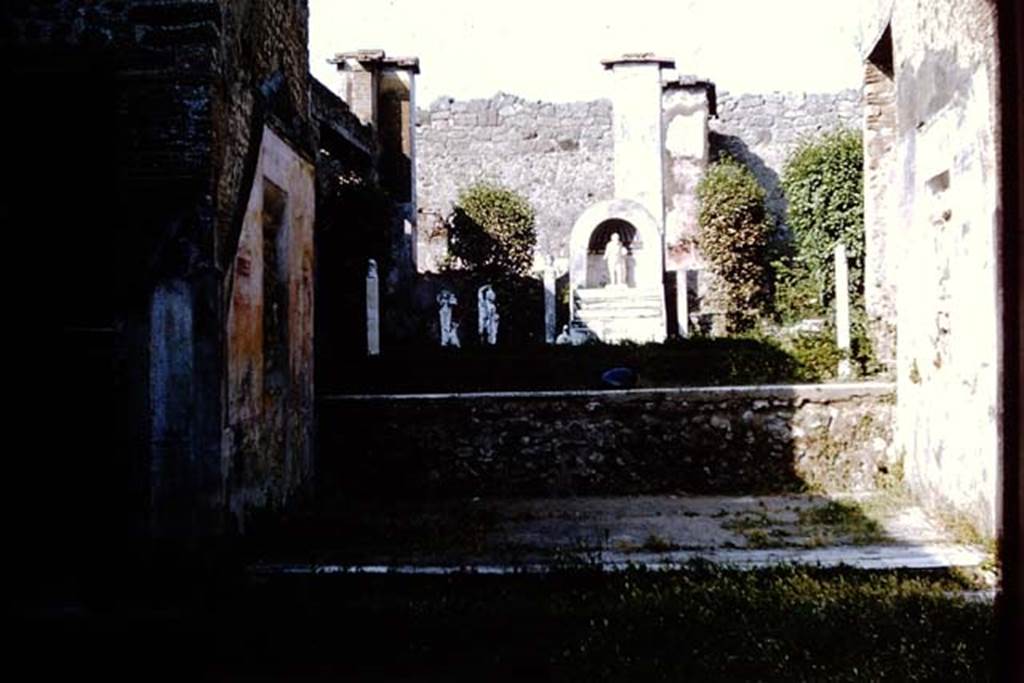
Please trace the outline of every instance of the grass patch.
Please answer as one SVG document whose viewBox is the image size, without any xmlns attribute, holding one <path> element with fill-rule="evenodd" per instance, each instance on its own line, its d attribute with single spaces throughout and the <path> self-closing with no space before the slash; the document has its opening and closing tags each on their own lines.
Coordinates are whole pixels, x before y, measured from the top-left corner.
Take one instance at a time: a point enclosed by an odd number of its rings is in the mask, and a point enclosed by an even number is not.
<svg viewBox="0 0 1024 683">
<path fill-rule="evenodd" d="M 746 533 L 748 548 L 775 548 L 788 547 L 792 545 L 788 540 L 790 533 L 783 529 L 778 528 L 774 528 L 769 530 L 759 529 L 753 529 Z"/>
<path fill-rule="evenodd" d="M 773 519 L 764 513 L 737 513 L 735 517 L 722 522 L 721 527 L 728 529 L 743 532 L 753 530 L 760 530 L 782 524 L 780 520 Z"/>
<path fill-rule="evenodd" d="M 798 513 L 800 524 L 824 536 L 839 539 L 844 539 L 856 545 L 866 545 L 884 542 L 886 537 L 880 524 L 865 513 L 861 506 L 854 502 L 830 500 L 826 504 L 803 510 Z"/>
<path fill-rule="evenodd" d="M 866 545 L 887 542 L 887 538 L 881 525 L 876 518 L 889 511 L 899 509 L 900 499 L 887 495 L 868 498 L 862 504 L 857 502 L 829 500 L 823 504 L 805 508 L 788 507 L 786 512 L 792 514 L 794 519 L 783 519 L 764 512 L 740 512 L 720 523 L 723 528 L 739 533 L 745 537 L 747 547 L 756 548 L 791 547 L 802 547 L 813 548 L 841 544 Z M 725 516 L 717 514 L 712 517 Z"/>
<path fill-rule="evenodd" d="M 825 526 L 830 526 L 839 531 L 857 532 L 864 529 L 877 530 L 879 525 L 874 520 L 867 518 L 859 505 L 845 501 L 831 500 L 821 506 L 817 506 L 798 512 L 801 524 Z"/>
<path fill-rule="evenodd" d="M 545 575 L 417 577 L 316 577 L 281 579 L 249 589 L 239 619 L 242 631 L 221 631 L 248 644 L 234 664 L 255 672 L 272 671 L 275 653 L 287 653 L 291 664 L 362 680 L 425 679 L 614 681 L 987 680 L 990 676 L 992 610 L 986 605 L 966 601 L 957 593 L 966 587 L 954 576 L 931 578 L 905 573 L 782 567 L 752 571 L 741 571 L 693 562 L 669 573 L 637 569 L 611 574 L 585 569 Z"/>
</svg>

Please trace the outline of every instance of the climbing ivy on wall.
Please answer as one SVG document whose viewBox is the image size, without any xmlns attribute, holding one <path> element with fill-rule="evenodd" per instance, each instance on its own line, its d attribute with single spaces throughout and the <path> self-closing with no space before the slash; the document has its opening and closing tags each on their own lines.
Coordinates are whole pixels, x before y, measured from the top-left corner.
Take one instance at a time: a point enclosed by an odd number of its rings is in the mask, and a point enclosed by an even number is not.
<svg viewBox="0 0 1024 683">
<path fill-rule="evenodd" d="M 735 332 L 750 329 L 769 301 L 771 281 L 768 252 L 774 229 L 766 210 L 765 193 L 750 170 L 732 158 L 724 157 L 710 168 L 698 186 L 700 235 L 698 241 L 700 249 L 719 282 L 719 295 L 726 314 L 728 331 Z"/>
<path fill-rule="evenodd" d="M 843 130 L 806 140 L 798 146 L 786 163 L 781 183 L 788 204 L 787 223 L 791 232 L 788 253 L 779 261 L 776 308 L 781 318 L 791 320 L 822 315 L 834 300 L 834 273 L 833 248 L 840 240 L 846 247 L 850 268 L 851 302 L 855 309 L 863 310 L 864 268 L 863 160 L 862 138 L 859 131 Z"/>
</svg>

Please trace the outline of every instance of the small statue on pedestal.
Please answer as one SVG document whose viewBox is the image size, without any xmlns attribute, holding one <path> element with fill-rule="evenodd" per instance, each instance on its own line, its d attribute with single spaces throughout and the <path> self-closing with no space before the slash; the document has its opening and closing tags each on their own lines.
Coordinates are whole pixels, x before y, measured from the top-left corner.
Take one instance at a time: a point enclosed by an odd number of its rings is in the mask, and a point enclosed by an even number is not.
<svg viewBox="0 0 1024 683">
<path fill-rule="evenodd" d="M 627 250 L 620 240 L 618 233 L 612 233 L 604 251 L 604 257 L 607 267 L 609 278 L 608 286 L 624 286 L 627 284 L 626 279 L 626 264 Z"/>
<path fill-rule="evenodd" d="M 440 343 L 442 347 L 449 346 L 460 348 L 460 344 L 458 336 L 458 323 L 452 320 L 452 308 L 458 303 L 455 294 L 448 290 L 443 290 L 437 295 L 436 300 L 439 306 L 440 330 Z"/>
<path fill-rule="evenodd" d="M 499 319 L 496 303 L 496 295 L 491 285 L 487 284 L 478 289 L 478 330 L 481 343 L 494 346 L 497 339 Z"/>
</svg>

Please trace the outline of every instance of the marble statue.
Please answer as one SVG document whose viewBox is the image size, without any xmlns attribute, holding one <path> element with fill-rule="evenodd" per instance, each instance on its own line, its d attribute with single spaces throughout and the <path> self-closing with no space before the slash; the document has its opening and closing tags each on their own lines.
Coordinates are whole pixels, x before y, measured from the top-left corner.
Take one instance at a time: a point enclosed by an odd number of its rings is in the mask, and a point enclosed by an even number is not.
<svg viewBox="0 0 1024 683">
<path fill-rule="evenodd" d="M 626 262 L 627 250 L 620 240 L 618 233 L 612 233 L 604 251 L 604 258 L 606 262 L 609 278 L 608 285 L 615 286 L 622 286 L 626 285 Z"/>
<path fill-rule="evenodd" d="M 499 317 L 495 301 L 496 295 L 491 285 L 487 284 L 479 288 L 478 293 L 478 331 L 482 343 L 494 346 L 497 340 Z"/>
<path fill-rule="evenodd" d="M 460 348 L 460 344 L 458 336 L 458 323 L 452 320 L 452 308 L 458 303 L 455 294 L 448 290 L 443 290 L 437 295 L 436 300 L 439 306 L 440 330 L 440 343 L 442 347 L 449 346 Z"/>
<path fill-rule="evenodd" d="M 568 324 L 563 326 L 562 332 L 557 337 L 555 343 L 559 345 L 567 345 L 578 346 L 589 343 L 596 340 L 595 335 L 584 326 L 573 324 Z"/>
</svg>

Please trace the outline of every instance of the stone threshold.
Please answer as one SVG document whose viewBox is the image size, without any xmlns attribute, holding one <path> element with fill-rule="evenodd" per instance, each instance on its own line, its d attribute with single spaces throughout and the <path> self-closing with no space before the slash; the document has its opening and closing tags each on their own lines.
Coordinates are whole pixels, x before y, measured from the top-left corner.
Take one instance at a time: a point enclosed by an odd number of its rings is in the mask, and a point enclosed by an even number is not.
<svg viewBox="0 0 1024 683">
<path fill-rule="evenodd" d="M 402 394 L 334 394 L 319 397 L 319 401 L 378 401 L 382 400 L 409 401 L 432 401 L 486 399 L 537 399 L 643 397 L 669 397 L 701 401 L 726 400 L 740 398 L 816 401 L 842 400 L 862 397 L 895 395 L 896 385 L 892 382 L 848 382 L 844 383 L 753 385 L 645 388 L 635 389 L 555 390 L 487 392 L 412 393 Z"/>
<path fill-rule="evenodd" d="M 930 544 L 915 547 L 879 545 L 834 548 L 802 549 L 781 548 L 767 549 L 731 549 L 670 551 L 661 553 L 631 553 L 603 551 L 555 560 L 515 563 L 466 562 L 457 564 L 367 563 L 340 564 L 294 563 L 258 563 L 249 568 L 250 574 L 258 576 L 373 574 L 418 575 L 450 575 L 463 574 L 504 575 L 528 573 L 546 573 L 576 569 L 589 569 L 614 572 L 639 567 L 661 571 L 678 570 L 691 561 L 702 560 L 726 567 L 741 569 L 755 569 L 788 564 L 830 568 L 845 567 L 870 570 L 947 570 L 953 568 L 976 569 L 986 560 L 986 554 L 977 548 L 954 544 Z"/>
</svg>

